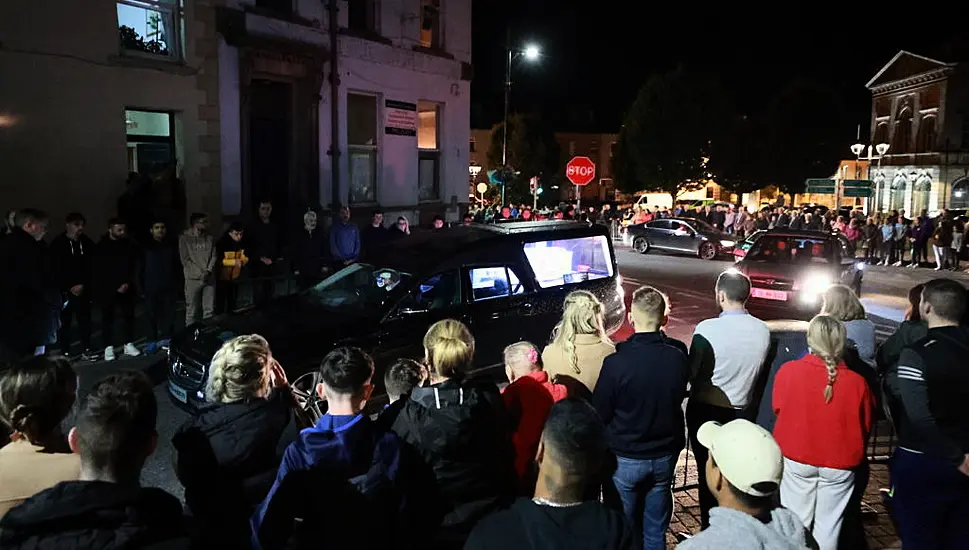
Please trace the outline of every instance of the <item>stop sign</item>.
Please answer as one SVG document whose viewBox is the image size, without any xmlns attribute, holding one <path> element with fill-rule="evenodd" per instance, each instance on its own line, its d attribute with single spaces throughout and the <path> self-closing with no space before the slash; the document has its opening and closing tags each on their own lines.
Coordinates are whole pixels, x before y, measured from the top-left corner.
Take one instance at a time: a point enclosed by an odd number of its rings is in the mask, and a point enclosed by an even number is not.
<svg viewBox="0 0 969 550">
<path fill-rule="evenodd" d="M 591 159 L 586 156 L 575 156 L 566 164 L 566 177 L 575 185 L 580 186 L 584 186 L 591 182 L 595 176 L 595 165 Z"/>
</svg>

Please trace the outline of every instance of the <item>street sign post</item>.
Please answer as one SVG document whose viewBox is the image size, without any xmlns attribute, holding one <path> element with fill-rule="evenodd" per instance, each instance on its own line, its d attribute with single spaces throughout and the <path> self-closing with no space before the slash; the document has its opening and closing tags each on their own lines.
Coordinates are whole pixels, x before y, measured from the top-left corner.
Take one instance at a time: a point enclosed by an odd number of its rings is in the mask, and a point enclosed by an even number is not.
<svg viewBox="0 0 969 550">
<path fill-rule="evenodd" d="M 844 197 L 871 197 L 873 194 L 873 190 L 870 188 L 858 187 L 845 187 L 843 190 Z"/>
<path fill-rule="evenodd" d="M 832 179 L 825 179 L 814 178 L 806 180 L 806 193 L 812 194 L 835 194 L 836 182 Z"/>
<path fill-rule="evenodd" d="M 843 180 L 843 186 L 846 188 L 867 188 L 869 189 L 873 187 L 873 182 L 869 180 Z"/>
<path fill-rule="evenodd" d="M 577 215 L 580 211 L 581 205 L 581 192 L 580 187 L 587 185 L 594 179 L 596 171 L 594 162 L 588 156 L 575 156 L 566 164 L 566 175 L 570 182 L 576 186 L 576 198 L 577 200 L 576 209 Z"/>
</svg>

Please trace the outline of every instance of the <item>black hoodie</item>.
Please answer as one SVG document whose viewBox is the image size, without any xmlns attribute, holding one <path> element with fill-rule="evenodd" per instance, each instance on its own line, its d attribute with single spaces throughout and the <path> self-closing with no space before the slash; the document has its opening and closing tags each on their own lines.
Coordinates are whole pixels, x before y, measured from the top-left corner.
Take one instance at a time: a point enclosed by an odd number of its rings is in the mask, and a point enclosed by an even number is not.
<svg viewBox="0 0 969 550">
<path fill-rule="evenodd" d="M 134 285 L 137 273 L 137 264 L 140 254 L 136 243 L 128 238 L 112 239 L 107 234 L 102 237 L 97 246 L 97 255 L 94 266 L 94 275 L 93 282 L 98 295 L 103 298 L 112 297 L 123 284 L 128 284 L 130 288 L 127 293 L 132 296 L 135 292 Z"/>
<path fill-rule="evenodd" d="M 505 550 L 585 550 L 589 549 L 630 550 L 643 547 L 620 512 L 607 508 L 598 502 L 590 501 L 571 507 L 553 507 L 535 504 L 531 499 L 519 499 L 510 508 L 482 520 L 474 530 L 464 546 L 465 550 L 490 550 L 498 548 Z"/>
<path fill-rule="evenodd" d="M 66 233 L 62 233 L 53 239 L 49 247 L 55 276 L 61 292 L 67 293 L 75 285 L 89 285 L 91 280 L 91 266 L 96 247 L 94 241 L 82 233 L 74 240 L 67 237 Z"/>
<path fill-rule="evenodd" d="M 0 548 L 6 550 L 43 548 L 47 550 L 75 549 L 102 550 L 154 548 L 189 548 L 180 502 L 175 497 L 157 488 L 129 487 L 101 481 L 70 481 L 63 482 L 32 497 L 6 514 L 0 521 Z"/>
</svg>

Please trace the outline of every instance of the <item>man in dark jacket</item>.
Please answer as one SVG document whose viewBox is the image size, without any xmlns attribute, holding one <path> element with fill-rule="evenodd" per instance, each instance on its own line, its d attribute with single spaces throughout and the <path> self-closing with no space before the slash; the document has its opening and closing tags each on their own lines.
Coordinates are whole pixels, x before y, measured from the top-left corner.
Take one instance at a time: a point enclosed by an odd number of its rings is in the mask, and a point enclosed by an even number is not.
<svg viewBox="0 0 969 550">
<path fill-rule="evenodd" d="M 167 344 L 172 336 L 174 329 L 175 303 L 179 286 L 178 276 L 181 271 L 178 252 L 174 244 L 167 237 L 167 224 L 159 219 L 154 221 L 151 227 L 151 239 L 146 242 L 141 263 L 141 282 L 151 331 L 149 348 L 153 350 L 158 346 Z"/>
<path fill-rule="evenodd" d="M 969 332 L 958 324 L 967 310 L 966 289 L 955 280 L 935 279 L 925 284 L 920 305 L 921 318 L 928 323 L 928 336 L 905 348 L 897 364 L 890 367 L 886 377 L 886 392 L 898 436 L 898 445 L 891 462 L 893 512 L 898 524 L 902 546 L 907 549 L 949 549 L 964 548 L 969 537 L 969 524 L 964 520 L 969 514 L 969 407 L 969 373 L 965 359 L 969 353 Z"/>
<path fill-rule="evenodd" d="M 48 227 L 48 216 L 42 210 L 24 209 L 16 213 L 14 230 L 0 242 L 0 338 L 0 360 L 14 361 L 36 353 L 43 353 L 47 345 L 54 344 L 59 326 L 59 316 L 63 303 L 51 266 L 49 251 L 43 239 Z"/>
<path fill-rule="evenodd" d="M 125 223 L 117 217 L 108 222 L 109 229 L 107 234 L 99 240 L 94 270 L 94 281 L 96 296 L 102 307 L 102 328 L 105 347 L 104 360 L 112 362 L 115 358 L 115 345 L 123 345 L 123 353 L 128 356 L 137 356 L 141 353 L 134 344 L 134 312 L 136 293 L 135 284 L 139 254 L 136 243 L 127 238 Z M 123 340 L 115 340 L 115 315 L 120 309 L 123 319 Z"/>
<path fill-rule="evenodd" d="M 669 308 L 666 296 L 654 288 L 646 286 L 634 291 L 629 318 L 636 332 L 627 342 L 619 344 L 616 353 L 606 358 L 593 394 L 593 403 L 606 425 L 610 451 L 616 455 L 617 467 L 612 479 L 613 487 L 627 519 L 643 536 L 645 549 L 665 549 L 665 536 L 672 514 L 672 482 L 678 455 L 685 445 L 685 431 L 682 405 L 690 375 L 686 345 L 681 342 L 667 337 L 661 331 L 668 318 Z"/>
<path fill-rule="evenodd" d="M 642 548 L 637 536 L 621 514 L 606 507 L 595 500 L 586 500 L 587 487 L 597 481 L 606 453 L 605 429 L 595 410 L 582 399 L 566 399 L 553 406 L 547 419 L 538 450 L 539 476 L 534 499 L 519 498 L 510 508 L 482 520 L 472 531 L 464 550 L 519 550 L 581 550 L 590 549 L 627 550 Z"/>
<path fill-rule="evenodd" d="M 293 531 L 294 518 L 303 517 L 303 528 L 295 533 L 298 547 L 316 547 L 320 541 L 320 526 L 326 526 L 325 544 L 334 548 L 379 548 L 398 547 L 408 539 L 401 531 L 403 495 L 398 482 L 401 441 L 391 432 L 378 429 L 379 425 L 362 412 L 372 392 L 373 360 L 359 348 L 342 347 L 330 352 L 320 366 L 320 382 L 315 391 L 328 403 L 328 411 L 314 427 L 303 430 L 299 438 L 286 449 L 274 485 L 251 520 L 255 547 L 265 549 L 284 548 Z"/>
<path fill-rule="evenodd" d="M 94 241 L 84 234 L 86 220 L 82 214 L 75 212 L 67 215 L 65 231 L 53 239 L 50 246 L 54 275 L 57 279 L 60 292 L 68 299 L 60 317 L 61 323 L 58 339 L 62 354 L 70 357 L 71 339 L 70 331 L 72 322 L 76 316 L 80 335 L 81 348 L 86 356 L 93 356 L 91 345 L 91 265 L 96 247 Z"/>
<path fill-rule="evenodd" d="M 140 371 L 110 375 L 95 386 L 79 408 L 76 423 L 69 436 L 70 448 L 81 457 L 80 480 L 60 483 L 35 495 L 0 519 L 0 548 L 7 550 L 46 548 L 52 550 L 84 549 L 99 550 L 146 548 L 165 542 L 172 542 L 171 548 L 188 547 L 175 545 L 178 540 L 187 543 L 181 505 L 176 498 L 160 489 L 140 487 L 139 480 L 144 463 L 154 451 L 157 437 L 156 429 L 157 405 L 151 381 Z"/>
<path fill-rule="evenodd" d="M 258 304 L 264 304 L 272 298 L 274 283 L 270 278 L 281 273 L 275 268 L 275 263 L 280 257 L 280 240 L 277 228 L 271 218 L 273 209 L 272 201 L 262 200 L 258 208 L 258 219 L 247 227 L 244 232 L 247 242 L 245 247 L 249 252 L 253 260 L 250 268 L 252 277 L 265 279 L 256 286 L 255 299 Z"/>
</svg>

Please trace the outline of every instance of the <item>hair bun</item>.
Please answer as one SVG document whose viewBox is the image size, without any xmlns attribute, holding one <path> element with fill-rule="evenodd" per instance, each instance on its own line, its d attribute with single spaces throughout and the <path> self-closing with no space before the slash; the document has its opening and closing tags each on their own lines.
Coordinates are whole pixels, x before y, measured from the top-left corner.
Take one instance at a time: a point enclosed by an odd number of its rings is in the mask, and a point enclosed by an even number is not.
<svg viewBox="0 0 969 550">
<path fill-rule="evenodd" d="M 15 407 L 10 414 L 10 422 L 11 426 L 15 431 L 22 432 L 26 431 L 27 428 L 33 418 L 34 414 L 33 408 L 22 404 Z"/>
</svg>

